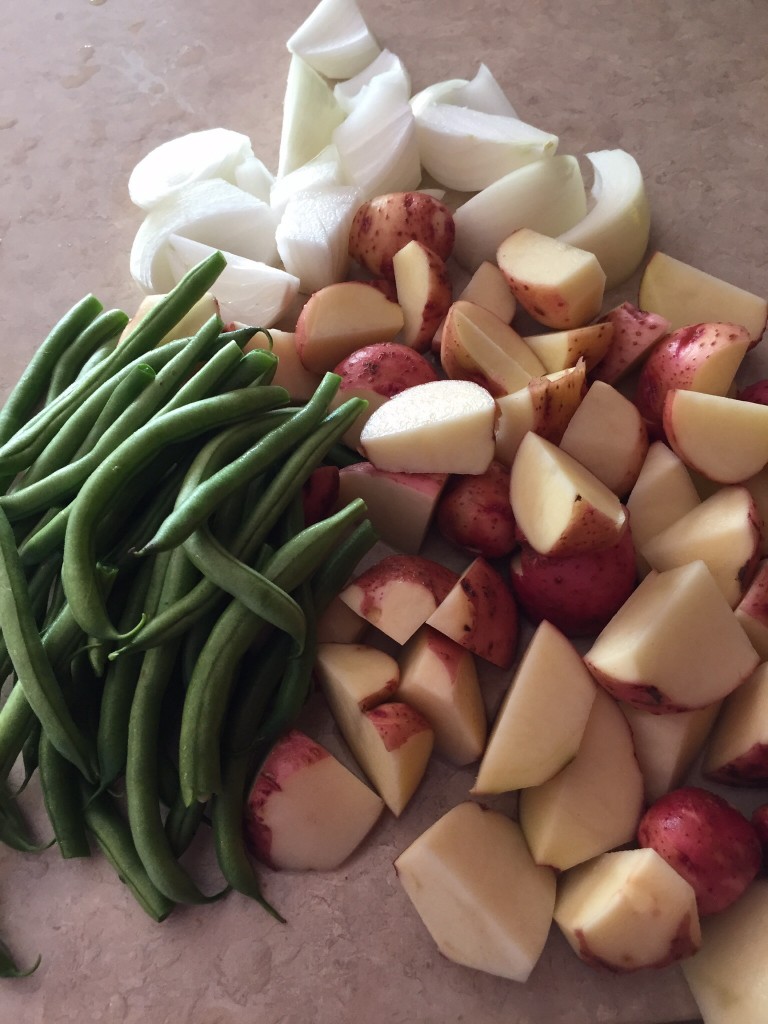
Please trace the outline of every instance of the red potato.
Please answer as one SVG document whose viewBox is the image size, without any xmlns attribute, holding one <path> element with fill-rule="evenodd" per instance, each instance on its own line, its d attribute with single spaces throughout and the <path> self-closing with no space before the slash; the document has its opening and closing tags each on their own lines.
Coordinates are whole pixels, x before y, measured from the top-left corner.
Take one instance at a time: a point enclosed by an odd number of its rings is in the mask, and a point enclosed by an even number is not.
<svg viewBox="0 0 768 1024">
<path fill-rule="evenodd" d="M 351 397 L 365 398 L 369 405 L 344 435 L 343 442 L 353 449 L 358 449 L 362 429 L 375 410 L 385 403 L 388 399 L 412 386 L 437 380 L 438 376 L 432 366 L 422 355 L 405 345 L 390 341 L 363 346 L 342 359 L 332 370 L 342 378 L 333 405 L 339 405 Z"/>
<path fill-rule="evenodd" d="M 591 636 L 603 629 L 633 591 L 637 583 L 636 559 L 631 532 L 628 528 L 613 546 L 570 556 L 542 556 L 526 544 L 512 559 L 510 577 L 513 592 L 522 610 L 535 625 L 546 619 L 570 637 Z"/>
<path fill-rule="evenodd" d="M 736 617 L 762 660 L 768 661 L 768 560 L 763 560 L 758 566 L 751 581 L 742 598 L 735 610 Z"/>
<path fill-rule="evenodd" d="M 394 255 L 393 261 L 397 298 L 404 315 L 403 344 L 422 352 L 430 349 L 432 338 L 443 320 L 451 304 L 453 296 L 452 285 L 445 263 L 439 256 L 417 240 L 412 240 Z"/>
<path fill-rule="evenodd" d="M 612 323 L 598 322 L 583 327 L 537 335 L 525 335 L 523 339 L 543 363 L 548 373 L 553 373 L 575 366 L 579 360 L 583 359 L 587 371 L 591 371 L 605 354 L 611 344 L 614 330 Z"/>
<path fill-rule="evenodd" d="M 751 818 L 752 824 L 758 836 L 761 846 L 763 858 L 763 874 L 768 866 L 768 804 L 762 804 L 753 811 Z"/>
<path fill-rule="evenodd" d="M 736 372 L 749 345 L 749 333 L 745 328 L 735 324 L 713 322 L 693 324 L 674 331 L 653 348 L 640 373 L 635 394 L 635 402 L 643 417 L 653 438 L 663 437 L 662 419 L 665 399 L 668 392 L 677 388 L 724 396 L 731 386 Z"/>
<path fill-rule="evenodd" d="M 331 465 L 324 465 L 316 468 L 304 484 L 302 494 L 305 526 L 309 526 L 321 521 L 331 515 L 336 508 L 339 492 L 339 468 Z"/>
<path fill-rule="evenodd" d="M 701 770 L 705 777 L 719 783 L 738 786 L 765 786 L 768 781 L 768 663 L 762 662 L 753 674 L 726 699 L 708 742 Z"/>
<path fill-rule="evenodd" d="M 419 192 L 400 192 L 379 196 L 364 203 L 355 214 L 350 231 L 349 255 L 373 275 L 392 279 L 394 275 L 392 260 L 395 254 L 411 240 L 417 240 L 446 261 L 452 253 L 455 237 L 455 228 L 452 214 L 446 206 L 430 195 Z"/>
<path fill-rule="evenodd" d="M 514 515 L 509 498 L 509 468 L 494 460 L 485 473 L 475 476 L 459 476 L 449 481 L 437 507 L 436 524 L 439 531 L 449 541 L 473 553 L 489 558 L 496 558 L 510 554 L 517 545 Z"/>
<path fill-rule="evenodd" d="M 613 337 L 607 351 L 594 369 L 592 375 L 593 379 L 613 384 L 634 369 L 649 353 L 653 347 L 670 329 L 669 321 L 655 313 L 640 310 L 630 302 L 625 302 L 604 315 L 598 322 L 613 325 Z"/>
<path fill-rule="evenodd" d="M 768 379 L 762 379 L 747 386 L 738 392 L 736 396 L 739 400 L 751 402 L 764 405 L 768 405 Z"/>
<path fill-rule="evenodd" d="M 500 574 L 481 557 L 471 563 L 427 620 L 428 624 L 478 656 L 501 668 L 509 668 L 513 662 L 518 640 L 518 612 L 512 593 Z"/>
<path fill-rule="evenodd" d="M 273 869 L 302 870 L 332 870 L 344 862 L 370 831 L 383 810 L 383 801 L 324 748 L 298 730 L 292 730 L 276 743 L 250 789 L 244 812 L 244 832 L 246 843 L 255 857 Z"/>
<path fill-rule="evenodd" d="M 761 846 L 755 827 L 738 811 L 722 798 L 713 793 L 695 786 L 687 786 L 674 790 L 658 799 L 645 813 L 638 828 L 638 840 L 641 847 L 653 849 L 688 881 L 696 893 L 698 911 L 701 916 L 721 911 L 737 900 L 756 876 L 761 866 Z"/>
</svg>

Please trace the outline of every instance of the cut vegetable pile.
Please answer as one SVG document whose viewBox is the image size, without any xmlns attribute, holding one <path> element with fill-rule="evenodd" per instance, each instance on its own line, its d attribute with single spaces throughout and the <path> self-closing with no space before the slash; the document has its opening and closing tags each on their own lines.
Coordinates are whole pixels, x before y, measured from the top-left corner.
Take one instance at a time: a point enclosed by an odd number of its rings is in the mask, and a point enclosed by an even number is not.
<svg viewBox="0 0 768 1024">
<path fill-rule="evenodd" d="M 768 395 L 765 381 L 739 392 L 768 319 L 767 301 L 660 252 L 644 264 L 637 299 L 606 309 L 606 291 L 627 281 L 646 257 L 650 219 L 639 163 L 622 149 L 587 154 L 595 179 L 588 197 L 577 157 L 557 153 L 558 136 L 520 119 L 489 69 L 412 94 L 410 76 L 397 56 L 379 47 L 353 0 L 323 0 L 293 36 L 277 174 L 272 175 L 242 134 L 218 128 L 170 141 L 146 156 L 130 175 L 130 198 L 147 213 L 131 252 L 131 274 L 147 295 L 133 320 L 85 298 L 52 332 L 0 414 L 3 667 L 13 682 L 0 712 L 1 838 L 20 849 L 34 849 L 10 781 L 39 774 L 57 846 L 64 857 L 88 855 L 92 835 L 148 912 L 161 921 L 176 903 L 209 902 L 179 859 L 208 815 L 223 881 L 279 914 L 263 897 L 251 858 L 274 870 L 335 870 L 365 841 L 382 812 L 402 816 L 436 756 L 467 772 L 467 797 L 400 853 L 394 868 L 419 917 L 445 957 L 520 983 L 532 973 L 554 923 L 589 966 L 621 973 L 682 963 L 706 1024 L 768 1020 L 757 973 L 768 952 L 760 925 L 768 855 Z M 344 765 L 299 726 L 311 690 L 321 693 L 351 756 Z M 736 786 L 752 820 L 707 787 Z M 516 820 L 491 806 L 497 794 L 519 793 Z M 486 664 L 505 675 L 503 695 L 488 688 Z"/>
</svg>

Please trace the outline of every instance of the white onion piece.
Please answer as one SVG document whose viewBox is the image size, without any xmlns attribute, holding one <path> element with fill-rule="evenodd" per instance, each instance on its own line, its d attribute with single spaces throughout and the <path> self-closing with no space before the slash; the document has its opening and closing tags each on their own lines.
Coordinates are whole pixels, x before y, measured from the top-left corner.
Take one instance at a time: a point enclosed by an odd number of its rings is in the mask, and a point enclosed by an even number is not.
<svg viewBox="0 0 768 1024">
<path fill-rule="evenodd" d="M 594 204 L 584 218 L 559 236 L 562 241 L 594 253 L 606 274 L 606 288 L 612 288 L 622 283 L 632 275 L 644 256 L 648 243 L 650 228 L 650 211 L 640 168 L 633 156 L 624 150 L 617 149 L 594 152 L 586 154 L 594 169 L 594 183 L 590 193 Z"/>
<path fill-rule="evenodd" d="M 345 115 L 334 98 L 332 89 L 317 72 L 298 56 L 293 56 L 290 61 L 283 106 L 283 115 L 277 173 L 278 179 L 308 162 L 330 143 L 334 129 L 343 121 Z"/>
<path fill-rule="evenodd" d="M 348 244 L 352 219 L 361 202 L 361 195 L 358 189 L 348 186 L 339 188 L 329 188 L 295 194 L 288 202 L 276 232 L 277 248 L 286 270 L 300 279 L 300 291 L 308 294 L 345 278 L 349 266 Z"/>
<path fill-rule="evenodd" d="M 250 140 L 246 135 L 223 128 L 214 128 L 188 134 L 165 142 L 149 152 L 134 168 L 129 178 L 128 186 L 131 202 L 148 211 L 193 182 L 220 177 L 234 184 L 237 166 L 254 157 Z"/>
<path fill-rule="evenodd" d="M 356 76 L 345 81 L 337 83 L 334 88 L 334 96 L 342 109 L 348 114 L 359 101 L 367 87 L 374 81 L 396 86 L 403 92 L 403 99 L 408 100 L 411 92 L 411 80 L 408 72 L 399 57 L 385 48 L 375 60 Z"/>
<path fill-rule="evenodd" d="M 485 188 L 506 174 L 526 164 L 554 154 L 558 144 L 557 137 L 517 119 L 490 114 L 444 103 L 427 106 L 417 117 L 417 132 L 422 165 L 443 186 L 463 191 L 477 191 Z"/>
<path fill-rule="evenodd" d="M 503 90 L 490 70 L 485 64 L 481 63 L 474 78 L 465 84 L 458 86 L 446 95 L 442 102 L 465 107 L 490 114 L 517 118 L 518 116 Z"/>
<path fill-rule="evenodd" d="M 220 178 L 209 181 L 194 182 L 148 213 L 136 234 L 130 256 L 130 271 L 137 284 L 147 292 L 168 292 L 175 282 L 168 260 L 168 241 L 171 235 L 178 234 L 218 249 L 234 252 L 249 259 L 270 264 L 276 262 L 277 254 L 274 234 L 278 218 L 269 205 Z"/>
<path fill-rule="evenodd" d="M 240 188 L 265 202 L 269 202 L 271 189 L 275 179 L 274 176 L 259 158 L 253 156 L 248 158 L 235 169 L 234 183 Z"/>
<path fill-rule="evenodd" d="M 410 103 L 414 114 L 417 118 L 425 109 L 438 103 L 446 103 L 451 102 L 450 97 L 455 95 L 456 91 L 465 88 L 470 84 L 468 79 L 451 79 L 429 85 L 411 98 Z"/>
<path fill-rule="evenodd" d="M 510 173 L 470 198 L 454 212 L 456 235 L 453 256 L 464 268 L 473 273 L 483 261 L 496 262 L 496 252 L 500 243 L 516 229 L 526 227 L 550 236 L 556 236 L 578 222 L 585 215 L 587 207 L 586 193 L 578 160 L 570 155 L 561 155 L 529 164 Z"/>
<path fill-rule="evenodd" d="M 359 103 L 334 133 L 333 140 L 338 148 L 342 170 L 347 182 L 361 189 L 362 201 L 387 192 L 407 191 L 417 188 L 421 180 L 421 172 L 415 122 L 409 102 L 403 100 L 396 87 L 389 87 L 384 83 L 372 83 Z"/>
<path fill-rule="evenodd" d="M 288 311 L 298 292 L 299 282 L 297 278 L 283 270 L 224 251 L 227 264 L 214 285 L 214 294 L 221 307 L 222 319 L 226 322 L 235 321 L 254 326 L 270 327 Z M 174 234 L 169 240 L 169 260 L 176 281 L 186 272 L 214 251 L 212 247 Z"/>
<path fill-rule="evenodd" d="M 321 0 L 308 17 L 287 41 L 287 47 L 290 52 L 301 57 L 317 71 L 331 79 L 347 79 L 357 74 L 373 61 L 380 51 L 380 47 L 371 33 L 355 0 Z"/>
<path fill-rule="evenodd" d="M 270 202 L 274 210 L 281 216 L 290 198 L 298 193 L 336 186 L 343 184 L 338 151 L 335 145 L 331 144 L 323 149 L 315 158 L 274 182 L 270 194 Z"/>
</svg>

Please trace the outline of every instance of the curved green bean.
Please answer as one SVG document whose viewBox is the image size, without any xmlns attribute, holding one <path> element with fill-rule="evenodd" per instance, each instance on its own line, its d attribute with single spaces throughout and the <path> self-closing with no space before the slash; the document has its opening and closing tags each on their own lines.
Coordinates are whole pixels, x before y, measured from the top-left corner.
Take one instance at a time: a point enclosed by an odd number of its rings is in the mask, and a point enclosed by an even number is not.
<svg viewBox="0 0 768 1024">
<path fill-rule="evenodd" d="M 62 857 L 66 859 L 90 856 L 90 847 L 88 842 L 78 773 L 72 764 L 60 755 L 46 734 L 42 733 L 39 743 L 39 772 L 45 807 Z"/>
<path fill-rule="evenodd" d="M 58 397 L 76 378 L 90 358 L 101 346 L 117 340 L 121 332 L 129 321 L 128 315 L 121 310 L 110 310 L 103 312 L 88 325 L 58 359 L 51 373 L 46 396 L 46 405 Z"/>
</svg>

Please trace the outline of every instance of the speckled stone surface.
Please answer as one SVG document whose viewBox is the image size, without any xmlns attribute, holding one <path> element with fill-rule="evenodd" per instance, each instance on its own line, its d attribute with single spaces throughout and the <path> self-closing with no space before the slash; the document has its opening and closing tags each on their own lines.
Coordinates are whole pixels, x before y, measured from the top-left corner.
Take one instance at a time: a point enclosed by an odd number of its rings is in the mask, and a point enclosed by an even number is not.
<svg viewBox="0 0 768 1024">
<path fill-rule="evenodd" d="M 144 917 L 101 858 L 64 864 L 52 850 L 35 857 L 0 851 L 0 931 L 24 964 L 42 953 L 42 967 L 28 980 L 0 983 L 0 1021 L 18 1024 L 353 1024 L 497 1024 L 661 1024 L 695 1017 L 695 1006 L 677 970 L 620 978 L 596 973 L 576 962 L 555 930 L 529 984 L 521 986 L 452 965 L 438 955 L 395 879 L 391 861 L 433 819 L 466 796 L 473 775 L 435 760 L 426 782 L 401 819 L 383 818 L 359 854 L 334 875 L 264 876 L 265 890 L 289 921 L 282 927 L 239 895 L 202 909 L 181 910 L 159 927 Z M 288 59 L 283 42 L 308 12 L 312 2 L 149 0 L 61 0 L 14 4 L 0 4 L 0 387 L 7 390 L 52 321 L 85 292 L 94 291 L 106 304 L 132 309 L 139 296 L 128 275 L 128 251 L 141 217 L 128 201 L 126 182 L 132 166 L 152 146 L 187 131 L 222 125 L 251 134 L 256 151 L 271 166 L 276 165 L 281 105 Z M 654 213 L 652 245 L 756 292 L 766 291 L 768 192 L 765 187 L 768 98 L 764 48 L 768 33 L 768 7 L 763 0 L 631 0 L 465 0 L 382 0 L 362 6 L 379 41 L 402 57 L 418 88 L 445 77 L 471 77 L 481 59 L 490 66 L 523 118 L 560 135 L 562 153 L 623 146 L 639 157 Z M 334 748 L 339 744 L 322 711 L 309 711 L 317 736 Z M 215 870 L 202 862 L 201 877 L 216 885 Z M 633 281 L 621 293 L 634 297 Z M 497 695 L 501 679 L 487 685 Z"/>
</svg>

